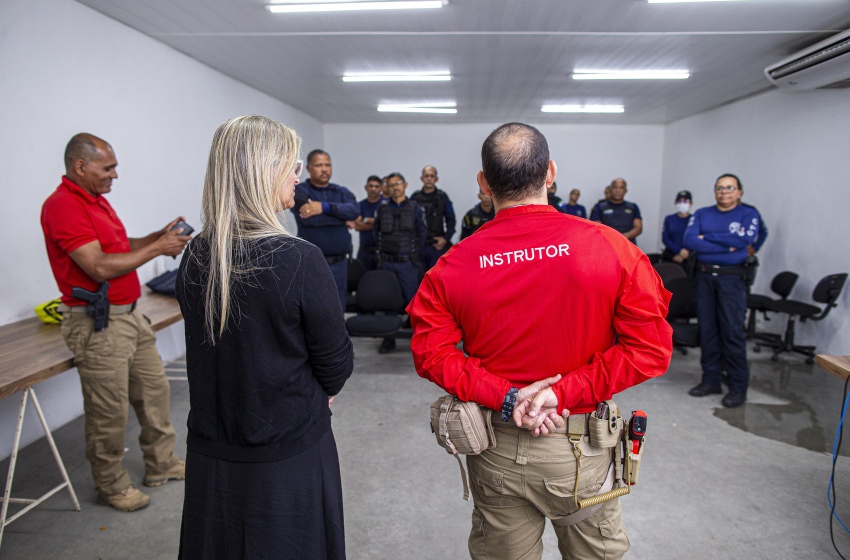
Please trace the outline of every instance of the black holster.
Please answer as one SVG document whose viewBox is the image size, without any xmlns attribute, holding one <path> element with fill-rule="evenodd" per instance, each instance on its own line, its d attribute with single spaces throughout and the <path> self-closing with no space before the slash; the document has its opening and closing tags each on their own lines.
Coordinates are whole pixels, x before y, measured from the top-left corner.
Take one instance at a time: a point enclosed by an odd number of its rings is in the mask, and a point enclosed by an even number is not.
<svg viewBox="0 0 850 560">
<path fill-rule="evenodd" d="M 109 283 L 104 281 L 95 293 L 79 287 L 72 287 L 72 296 L 77 299 L 87 302 L 86 310 L 86 314 L 94 319 L 94 331 L 99 332 L 108 327 L 110 304 L 108 297 Z"/>
</svg>

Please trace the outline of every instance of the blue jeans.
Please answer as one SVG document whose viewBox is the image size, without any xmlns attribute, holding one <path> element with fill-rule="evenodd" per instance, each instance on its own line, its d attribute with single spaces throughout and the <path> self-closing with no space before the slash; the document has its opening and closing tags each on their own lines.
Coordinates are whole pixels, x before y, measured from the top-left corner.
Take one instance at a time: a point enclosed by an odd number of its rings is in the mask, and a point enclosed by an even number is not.
<svg viewBox="0 0 850 560">
<path fill-rule="evenodd" d="M 703 373 L 702 382 L 714 385 L 720 385 L 722 376 L 722 365 L 725 360 L 730 391 L 747 393 L 749 373 L 747 361 L 745 335 L 743 329 L 746 317 L 747 285 L 741 277 L 734 275 L 714 276 L 696 271 L 695 276 L 695 293 L 697 317 L 700 328 L 701 362 Z"/>
</svg>

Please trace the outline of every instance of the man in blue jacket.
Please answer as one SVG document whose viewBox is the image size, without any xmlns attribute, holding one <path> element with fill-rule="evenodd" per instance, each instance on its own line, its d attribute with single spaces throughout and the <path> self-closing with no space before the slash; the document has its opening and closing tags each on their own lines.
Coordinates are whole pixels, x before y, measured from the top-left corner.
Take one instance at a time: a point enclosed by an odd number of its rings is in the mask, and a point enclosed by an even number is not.
<svg viewBox="0 0 850 560">
<path fill-rule="evenodd" d="M 689 394 L 696 397 L 721 393 L 722 364 L 725 360 L 728 377 L 729 392 L 721 401 L 723 405 L 730 408 L 740 406 L 745 402 L 749 376 L 743 327 L 745 321 L 747 293 L 746 274 L 747 249 L 759 236 L 759 219 L 756 211 L 738 203 L 742 193 L 740 180 L 734 174 L 724 174 L 717 179 L 715 185 L 716 205 L 699 209 L 693 215 L 684 236 L 684 247 L 697 252 L 695 282 L 697 317 L 700 328 L 701 362 L 703 373 L 701 383 L 690 390 Z"/>
<path fill-rule="evenodd" d="M 298 236 L 312 243 L 320 248 L 329 266 L 337 287 L 342 311 L 346 309 L 347 281 L 347 254 L 351 248 L 351 238 L 346 222 L 355 220 L 360 214 L 360 208 L 353 194 L 345 187 L 331 183 L 332 167 L 330 156 L 323 150 L 317 149 L 310 152 L 307 157 L 307 169 L 311 178 L 295 186 L 295 205 L 292 209 L 297 223 Z"/>
</svg>

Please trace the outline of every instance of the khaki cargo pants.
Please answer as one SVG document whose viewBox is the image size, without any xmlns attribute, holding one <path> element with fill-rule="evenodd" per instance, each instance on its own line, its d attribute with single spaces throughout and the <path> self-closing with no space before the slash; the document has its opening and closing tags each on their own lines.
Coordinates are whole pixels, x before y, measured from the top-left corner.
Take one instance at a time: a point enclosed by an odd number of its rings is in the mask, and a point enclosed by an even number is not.
<svg viewBox="0 0 850 560">
<path fill-rule="evenodd" d="M 572 445 L 565 434 L 531 437 L 530 432 L 515 426 L 494 421 L 497 446 L 477 456 L 466 456 L 474 503 L 469 549 L 472 560 L 540 560 L 543 550 L 542 537 L 547 517 L 558 518 L 575 512 L 574 490 L 576 470 L 576 460 Z M 558 538 L 560 553 L 564 559 L 620 559 L 631 546 L 622 521 L 619 499 L 604 502 L 602 507 L 586 519 L 569 527 L 554 526 Z M 611 460 L 610 450 L 589 446 L 586 435 L 582 444 L 583 455 L 578 487 L 578 499 L 594 496 L 604 483 Z"/>
<path fill-rule="evenodd" d="M 125 489 L 132 481 L 121 463 L 124 455 L 128 403 L 133 406 L 141 427 L 139 442 L 145 458 L 146 474 L 161 474 L 175 465 L 179 459 L 173 454 L 175 432 L 169 418 L 170 391 L 162 363 L 155 344 L 155 335 L 148 320 L 136 309 L 128 313 L 111 315 L 108 328 L 100 332 L 94 332 L 93 319 L 82 313 L 65 313 L 61 328 L 66 345 L 73 352 L 76 366 L 80 377 L 84 401 L 86 457 L 90 461 L 95 488 L 104 495 L 114 495 Z"/>
</svg>

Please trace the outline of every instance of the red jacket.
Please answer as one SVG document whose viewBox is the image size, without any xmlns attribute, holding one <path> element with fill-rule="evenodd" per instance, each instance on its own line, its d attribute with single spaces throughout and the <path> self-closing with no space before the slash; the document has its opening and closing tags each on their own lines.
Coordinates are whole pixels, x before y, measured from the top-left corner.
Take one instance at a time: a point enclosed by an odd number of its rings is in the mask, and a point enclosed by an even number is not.
<svg viewBox="0 0 850 560">
<path fill-rule="evenodd" d="M 671 328 L 665 319 L 670 297 L 644 253 L 617 231 L 603 225 L 560 213 L 550 206 L 528 205 L 504 209 L 475 233 L 456 245 L 428 272 L 408 309 L 414 332 L 411 345 L 417 372 L 459 398 L 499 410 L 510 387 L 520 387 L 560 373 L 564 377 L 553 387 L 559 403 L 559 411 L 566 408 L 575 413 L 589 412 L 612 395 L 667 371 L 672 351 Z M 463 340 L 463 351 L 455 347 Z"/>
</svg>

